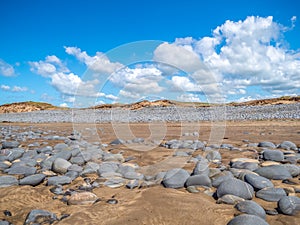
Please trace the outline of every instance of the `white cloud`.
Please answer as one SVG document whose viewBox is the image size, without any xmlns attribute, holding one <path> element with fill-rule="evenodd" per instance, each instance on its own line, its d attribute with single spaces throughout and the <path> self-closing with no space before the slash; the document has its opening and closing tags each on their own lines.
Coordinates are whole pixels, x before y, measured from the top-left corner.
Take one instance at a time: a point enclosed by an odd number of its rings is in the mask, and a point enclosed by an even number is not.
<svg viewBox="0 0 300 225">
<path fill-rule="evenodd" d="M 183 102 L 198 102 L 202 101 L 200 99 L 197 95 L 189 93 L 190 94 L 183 94 L 177 97 L 177 100 Z"/>
<path fill-rule="evenodd" d="M 65 47 L 65 50 L 67 54 L 75 56 L 80 62 L 82 62 L 90 69 L 97 72 L 107 74 L 109 75 L 121 68 L 124 66 L 120 63 L 116 62 L 111 62 L 106 55 L 100 52 L 97 52 L 95 56 L 89 56 L 86 51 L 82 51 L 80 48 L 74 47 Z"/>
<path fill-rule="evenodd" d="M 12 90 L 11 88 L 12 92 L 24 92 L 28 91 L 28 88 L 27 87 L 13 86 Z"/>
<path fill-rule="evenodd" d="M 119 95 L 122 97 L 132 99 L 140 99 L 141 97 L 141 95 L 136 93 L 128 92 L 130 91 L 120 90 Z"/>
<path fill-rule="evenodd" d="M 5 85 L 1 85 L 0 88 L 5 91 L 9 91 L 10 90 L 10 86 Z"/>
<path fill-rule="evenodd" d="M 13 86 L 13 87 L 6 85 L 1 85 L 0 88 L 1 89 L 5 91 L 16 92 L 24 92 L 28 91 L 28 88 L 27 87 Z"/>
<path fill-rule="evenodd" d="M 15 71 L 13 66 L 7 63 L 1 59 L 0 60 L 0 75 L 2 75 L 8 77 L 13 76 L 15 75 Z"/>
<path fill-rule="evenodd" d="M 58 106 L 63 107 L 69 107 L 67 103 L 62 103 Z"/>
<path fill-rule="evenodd" d="M 167 43 L 163 43 L 156 48 L 154 52 L 154 60 L 158 62 L 164 63 L 189 73 L 193 72 L 203 67 L 203 65 L 199 57 L 192 49 L 192 47 L 187 47 L 187 45 L 178 45 L 175 43 L 171 44 Z M 181 43 L 184 41 L 179 41 L 177 42 Z"/>
</svg>

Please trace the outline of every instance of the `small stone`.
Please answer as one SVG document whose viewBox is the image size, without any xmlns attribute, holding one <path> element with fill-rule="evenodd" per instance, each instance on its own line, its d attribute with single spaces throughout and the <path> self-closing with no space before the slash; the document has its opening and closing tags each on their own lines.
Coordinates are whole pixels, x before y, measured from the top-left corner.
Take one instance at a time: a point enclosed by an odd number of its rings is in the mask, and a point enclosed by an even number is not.
<svg viewBox="0 0 300 225">
<path fill-rule="evenodd" d="M 219 151 L 212 150 L 214 151 L 208 151 L 207 155 L 206 153 L 206 158 L 209 162 L 214 161 L 220 161 L 222 160 L 221 153 L 220 155 Z"/>
<path fill-rule="evenodd" d="M 137 180 L 132 180 L 127 183 L 126 186 L 127 188 L 132 189 L 133 189 L 139 186 L 139 180 L 135 179 Z"/>
<path fill-rule="evenodd" d="M 212 186 L 217 188 L 222 182 L 227 180 L 230 179 L 234 178 L 233 174 L 229 171 L 224 171 L 219 174 L 213 177 L 212 178 Z"/>
<path fill-rule="evenodd" d="M 118 200 L 114 199 L 108 199 L 106 202 L 109 204 L 117 204 L 118 202 Z"/>
<path fill-rule="evenodd" d="M 280 148 L 288 150 L 297 150 L 297 147 L 295 143 L 288 141 L 284 141 L 277 147 Z"/>
<path fill-rule="evenodd" d="M 224 195 L 220 198 L 218 198 L 217 203 L 218 204 L 223 204 L 221 203 L 232 205 L 234 205 L 242 201 L 245 201 L 245 199 L 239 197 L 234 195 L 229 194 L 225 194 L 227 195 Z"/>
<path fill-rule="evenodd" d="M 58 185 L 56 186 L 55 186 L 51 188 L 50 189 L 51 192 L 57 195 L 64 195 L 64 193 L 62 185 Z"/>
<path fill-rule="evenodd" d="M 219 198 L 227 194 L 230 194 L 235 195 L 244 199 L 252 199 L 254 192 L 253 187 L 247 183 L 237 179 L 233 178 L 233 179 L 226 180 L 222 182 L 219 186 L 217 190 L 217 194 L 218 198 Z"/>
<path fill-rule="evenodd" d="M 265 211 L 260 205 L 253 201 L 246 200 L 246 201 L 239 202 L 235 207 L 236 209 L 244 213 L 258 216 L 262 218 L 262 219 L 266 219 L 266 215 Z"/>
<path fill-rule="evenodd" d="M 12 213 L 8 210 L 4 210 L 3 212 L 5 216 L 10 216 L 8 217 L 12 216 Z"/>
<path fill-rule="evenodd" d="M 290 173 L 284 166 L 280 165 L 274 165 L 270 166 L 262 167 L 254 171 L 256 173 L 260 175 L 261 176 L 265 177 L 269 179 L 278 180 L 282 180 L 292 178 L 291 174 Z"/>
<path fill-rule="evenodd" d="M 279 201 L 281 198 L 286 196 L 287 195 L 283 188 L 275 188 L 271 187 L 273 188 L 266 188 L 262 189 L 257 192 L 256 193 L 256 197 L 260 198 L 266 201 L 275 202 Z"/>
<path fill-rule="evenodd" d="M 207 175 L 193 175 L 195 176 L 190 176 L 187 180 L 185 185 L 188 187 L 189 186 L 202 186 L 211 187 L 211 181 Z"/>
<path fill-rule="evenodd" d="M 168 171 L 167 172 L 163 179 L 162 184 L 167 188 L 180 188 L 184 187 L 184 185 L 186 181 L 189 177 L 190 176 L 188 172 L 185 170 L 180 168 L 176 168 Z"/>
<path fill-rule="evenodd" d="M 53 222 L 58 220 L 57 216 L 55 214 L 45 210 L 36 209 L 34 210 L 33 210 L 28 214 L 24 223 L 24 225 L 45 224 L 52 224 Z"/>
<path fill-rule="evenodd" d="M 208 163 L 206 159 L 201 159 L 203 160 L 198 161 L 193 171 L 192 175 L 209 175 L 209 168 Z"/>
<path fill-rule="evenodd" d="M 18 180 L 14 176 L 10 176 L 4 175 L 6 176 L 0 176 L 0 188 L 5 187 L 14 186 L 19 184 Z"/>
<path fill-rule="evenodd" d="M 111 179 L 110 179 L 104 182 L 104 185 L 109 187 L 112 188 L 118 188 L 124 185 L 125 184 L 125 180 L 121 178 L 113 178 Z"/>
<path fill-rule="evenodd" d="M 199 193 L 200 192 L 197 188 L 196 186 L 189 186 L 186 188 L 188 192 L 193 193 Z"/>
<path fill-rule="evenodd" d="M 52 176 L 54 177 L 49 177 L 47 183 L 48 186 L 57 185 L 61 185 L 68 184 L 72 182 L 72 179 L 70 177 L 64 176 Z"/>
<path fill-rule="evenodd" d="M 94 193 L 90 192 L 77 192 L 72 194 L 68 201 L 68 205 L 91 205 L 95 203 L 99 198 Z"/>
<path fill-rule="evenodd" d="M 268 160 L 273 161 L 280 162 L 284 160 L 284 156 L 283 152 L 282 152 L 278 150 L 264 150 L 263 152 L 263 156 L 264 160 Z"/>
<path fill-rule="evenodd" d="M 19 165 L 21 166 L 15 165 L 17 166 L 12 166 L 12 167 L 6 170 L 6 172 L 10 175 L 22 175 L 27 176 L 35 174 L 37 169 L 34 167 L 27 166 L 23 165 L 25 166 Z"/>
<path fill-rule="evenodd" d="M 234 218 L 227 223 L 227 225 L 269 225 L 266 221 L 259 217 L 254 215 L 242 214 L 244 215 L 240 215 Z"/>
<path fill-rule="evenodd" d="M 11 149 L 16 148 L 21 144 L 17 141 L 6 141 L 2 143 L 2 149 Z"/>
<path fill-rule="evenodd" d="M 256 175 L 257 174 L 246 174 L 244 178 L 245 182 L 249 183 L 255 190 L 259 190 L 268 187 L 274 187 L 273 183 L 268 179 L 264 177 Z"/>
<path fill-rule="evenodd" d="M 281 213 L 288 215 L 294 215 L 300 211 L 300 198 L 295 196 L 285 196 L 280 199 L 278 203 L 278 207 Z"/>
<path fill-rule="evenodd" d="M 266 214 L 269 215 L 278 215 L 278 211 L 275 209 L 265 209 Z"/>
<path fill-rule="evenodd" d="M 64 159 L 60 158 L 56 158 L 53 163 L 52 166 L 52 170 L 57 173 L 63 174 L 67 172 L 68 169 L 72 164 L 68 161 Z"/>
<path fill-rule="evenodd" d="M 276 148 L 275 144 L 271 143 L 273 142 L 263 141 L 265 142 L 260 142 L 258 145 L 258 147 L 275 148 Z"/>
<path fill-rule="evenodd" d="M 43 174 L 33 174 L 35 175 L 31 175 L 24 178 L 19 181 L 20 185 L 28 185 L 35 186 L 39 184 L 44 180 L 46 176 Z"/>
</svg>

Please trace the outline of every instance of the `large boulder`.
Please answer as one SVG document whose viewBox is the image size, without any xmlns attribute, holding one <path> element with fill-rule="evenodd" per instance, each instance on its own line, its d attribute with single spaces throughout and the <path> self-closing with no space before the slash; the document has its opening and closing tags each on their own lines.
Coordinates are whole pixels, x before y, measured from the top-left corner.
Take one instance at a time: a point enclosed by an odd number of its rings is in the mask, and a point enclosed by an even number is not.
<svg viewBox="0 0 300 225">
<path fill-rule="evenodd" d="M 219 198 L 225 195 L 229 194 L 234 195 L 240 197 L 244 199 L 252 199 L 254 194 L 254 190 L 252 186 L 247 183 L 237 179 L 233 178 L 222 182 L 219 186 L 217 190 L 217 197 Z"/>
<path fill-rule="evenodd" d="M 46 176 L 43 174 L 33 174 L 35 175 L 31 175 L 24 178 L 19 181 L 20 185 L 28 185 L 35 186 L 39 184 L 44 180 Z"/>
<path fill-rule="evenodd" d="M 186 170 L 179 168 L 174 168 L 176 169 L 169 170 L 165 175 L 162 181 L 162 183 L 165 187 L 170 188 L 180 188 L 184 187 L 184 185 L 187 180 L 190 176 L 190 175 Z"/>
</svg>

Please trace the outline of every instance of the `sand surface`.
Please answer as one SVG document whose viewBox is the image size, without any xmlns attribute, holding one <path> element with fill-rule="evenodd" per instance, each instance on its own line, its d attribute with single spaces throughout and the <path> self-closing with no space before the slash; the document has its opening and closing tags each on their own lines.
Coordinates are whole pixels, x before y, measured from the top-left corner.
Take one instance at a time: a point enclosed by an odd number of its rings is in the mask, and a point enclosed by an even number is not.
<svg viewBox="0 0 300 225">
<path fill-rule="evenodd" d="M 216 204 L 216 200 L 202 192 L 195 194 L 190 193 L 183 189 L 169 189 L 159 186 L 130 190 L 124 187 L 114 189 L 106 187 L 94 188 L 93 192 L 102 200 L 90 206 L 75 205 L 69 206 L 58 199 L 53 199 L 54 194 L 49 191 L 50 188 L 42 184 L 36 187 L 24 186 L 0 188 L 0 219 L 6 219 L 16 225 L 24 223 L 27 213 L 34 209 L 44 209 L 55 213 L 59 216 L 63 214 L 71 214 L 68 218 L 53 224 L 125 224 L 160 224 L 164 225 L 185 224 L 221 225 L 226 224 L 238 212 L 232 205 Z M 227 122 L 223 142 L 234 145 L 244 150 L 242 151 L 221 150 L 223 164 L 228 164 L 230 159 L 240 157 L 257 158 L 256 148 L 247 148 L 242 140 L 246 139 L 252 142 L 271 141 L 277 144 L 283 141 L 288 140 L 300 145 L 300 121 L 256 121 L 246 122 Z M 136 162 L 141 166 L 146 166 L 158 164 L 174 153 L 173 151 L 160 147 L 144 152 L 132 150 L 129 146 L 115 146 L 109 150 L 115 152 L 124 151 L 124 156 L 133 155 L 137 158 L 132 162 Z M 277 225 L 293 225 L 300 224 L 300 213 L 295 216 L 278 215 L 274 216 L 267 216 L 267 223 Z M 72 124 L 33 124 L 32 126 L 47 130 L 55 130 L 60 135 L 68 135 L 72 130 Z M 116 138 L 112 128 L 111 124 L 97 124 L 97 129 L 102 143 L 108 143 Z M 182 124 L 174 123 L 168 123 L 167 128 L 166 140 L 180 137 Z M 131 124 L 132 131 L 136 136 L 147 138 L 150 133 L 147 124 Z M 200 123 L 200 140 L 208 142 L 211 130 L 211 122 Z M 254 199 L 262 206 L 269 209 L 276 208 L 276 203 L 271 203 L 258 199 Z M 71 184 L 64 188 L 74 188 L 83 182 L 82 178 L 78 178 Z M 112 197 L 118 200 L 118 204 L 112 205 L 105 202 Z M 7 209 L 12 212 L 12 217 L 6 217 L 2 212 Z M 194 165 L 190 163 L 185 163 L 184 168 L 190 171 Z M 274 186 L 289 187 L 289 185 L 276 181 Z M 30 124 L 17 124 L 8 123 L 0 125 L 10 126 L 11 125 L 27 126 Z M 195 125 L 189 124 L 191 132 L 195 130 Z M 294 178 L 294 181 L 300 183 L 299 178 Z M 53 140 L 52 144 L 62 142 Z M 94 174 L 90 179 L 97 179 Z M 300 188 L 300 184 L 295 186 Z M 300 197 L 299 192 L 296 196 Z"/>
</svg>

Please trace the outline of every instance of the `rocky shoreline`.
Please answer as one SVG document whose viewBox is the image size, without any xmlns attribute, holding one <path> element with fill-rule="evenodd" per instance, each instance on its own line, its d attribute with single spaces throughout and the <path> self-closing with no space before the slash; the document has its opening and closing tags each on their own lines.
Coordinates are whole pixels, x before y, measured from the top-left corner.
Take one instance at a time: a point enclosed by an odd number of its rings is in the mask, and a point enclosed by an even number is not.
<svg viewBox="0 0 300 225">
<path fill-rule="evenodd" d="M 0 114 L 0 121 L 5 122 L 41 123 L 68 123 L 72 122 L 79 123 L 95 123 L 118 122 L 145 122 L 158 121 L 175 122 L 186 121 L 190 122 L 201 121 L 229 121 L 252 120 L 270 120 L 275 119 L 279 120 L 286 119 L 300 119 L 300 103 L 296 103 L 294 104 L 260 105 L 254 106 L 230 106 L 208 107 L 182 107 L 178 106 L 156 107 L 148 107 L 137 110 L 132 110 L 120 108 L 110 109 L 85 109 L 63 110 L 49 110 L 18 113 L 8 113 Z"/>
<path fill-rule="evenodd" d="M 0 190 L 16 186 L 46 186 L 54 201 L 59 201 L 69 206 L 74 205 L 93 205 L 102 200 L 95 194 L 95 190 L 107 187 L 114 189 L 126 188 L 130 190 L 160 186 L 173 189 L 182 189 L 192 194 L 203 193 L 219 204 L 231 204 L 240 212 L 226 224 L 232 225 L 237 224 L 269 224 L 265 221 L 267 216 L 289 215 L 299 218 L 300 204 L 300 165 L 300 148 L 294 143 L 287 140 L 282 140 L 275 143 L 264 141 L 256 143 L 244 140 L 242 145 L 238 146 L 224 143 L 220 145 L 209 144 L 204 141 L 198 140 L 196 131 L 184 139 L 165 140 L 158 144 L 156 139 L 151 143 L 157 143 L 158 147 L 173 152 L 168 162 L 176 162 L 172 167 L 163 167 L 156 166 L 148 167 L 140 165 L 133 155 L 125 155 L 122 146 L 149 145 L 147 141 L 142 138 L 136 138 L 132 140 L 123 140 L 117 139 L 105 144 L 98 142 L 90 143 L 82 139 L 80 132 L 60 134 L 52 130 L 36 129 L 30 126 L 0 126 L 1 149 L 0 158 Z M 71 214 L 61 213 L 59 217 L 55 213 L 41 209 L 32 209 L 28 214 L 23 224 L 58 224 L 68 220 Z M 223 154 L 234 154 L 247 152 L 248 157 L 231 158 L 229 163 L 224 163 Z M 4 212 L 5 218 L 0 224 L 12 224 L 9 219 L 12 213 L 7 207 Z M 277 204 L 274 208 L 263 208 L 256 199 Z M 118 204 L 118 198 L 113 196 L 105 200 L 106 204 Z M 67 188 L 66 186 L 78 181 L 81 180 L 75 188 Z"/>
</svg>

